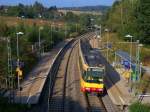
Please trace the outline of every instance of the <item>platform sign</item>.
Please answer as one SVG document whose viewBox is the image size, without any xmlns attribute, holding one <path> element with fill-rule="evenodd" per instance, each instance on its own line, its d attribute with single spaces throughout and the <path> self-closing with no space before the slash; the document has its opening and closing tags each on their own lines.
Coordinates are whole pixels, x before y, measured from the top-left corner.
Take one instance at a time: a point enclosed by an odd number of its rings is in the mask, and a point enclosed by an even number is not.
<svg viewBox="0 0 150 112">
<path fill-rule="evenodd" d="M 106 48 L 110 48 L 111 50 L 112 46 L 112 43 L 110 43 L 106 44 L 108 43 L 104 44 L 104 45 Z"/>
<path fill-rule="evenodd" d="M 12 62 L 12 66 L 15 67 L 17 67 L 18 63 L 18 61 L 14 60 Z M 25 66 L 24 62 L 20 61 L 19 62 L 19 67 L 21 68 Z"/>
<path fill-rule="evenodd" d="M 23 74 L 21 69 L 18 67 L 16 69 L 17 75 L 19 75 L 19 77 L 22 77 Z"/>
<path fill-rule="evenodd" d="M 125 68 L 126 69 L 130 69 L 130 63 L 128 61 L 124 61 L 123 64 Z"/>
<path fill-rule="evenodd" d="M 130 69 L 130 62 L 126 60 L 121 59 L 123 60 L 121 60 L 121 65 L 123 65 L 125 69 Z"/>
<path fill-rule="evenodd" d="M 132 76 L 131 80 L 134 81 L 138 80 L 137 79 L 136 73 L 134 72 L 132 72 Z"/>
<path fill-rule="evenodd" d="M 107 47 L 108 45 L 108 48 L 112 48 L 112 43 L 108 43 Z"/>
<path fill-rule="evenodd" d="M 138 80 L 138 76 L 136 68 L 136 67 L 135 63 L 133 66 L 132 64 L 132 70 L 133 70 L 132 74 L 133 80 L 134 81 Z"/>
</svg>

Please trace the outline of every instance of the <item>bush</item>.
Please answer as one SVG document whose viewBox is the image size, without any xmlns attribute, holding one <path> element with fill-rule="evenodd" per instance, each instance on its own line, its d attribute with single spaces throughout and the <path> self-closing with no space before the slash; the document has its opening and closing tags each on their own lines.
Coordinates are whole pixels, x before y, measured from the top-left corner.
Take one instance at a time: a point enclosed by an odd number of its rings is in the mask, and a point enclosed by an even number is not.
<svg viewBox="0 0 150 112">
<path fill-rule="evenodd" d="M 129 108 L 129 112 L 150 112 L 150 105 L 146 104 L 141 104 L 140 102 L 136 102 L 132 104 Z"/>
<path fill-rule="evenodd" d="M 23 112 L 27 109 L 27 105 L 19 104 L 12 104 L 8 103 L 8 99 L 1 97 L 0 98 L 0 112 L 21 112 L 19 111 Z"/>
</svg>

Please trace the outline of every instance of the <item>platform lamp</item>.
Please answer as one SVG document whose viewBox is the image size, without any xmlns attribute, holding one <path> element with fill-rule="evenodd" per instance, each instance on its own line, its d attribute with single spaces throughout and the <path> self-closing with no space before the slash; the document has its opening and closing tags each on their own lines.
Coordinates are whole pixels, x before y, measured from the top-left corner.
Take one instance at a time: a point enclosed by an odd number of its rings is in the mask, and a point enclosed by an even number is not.
<svg viewBox="0 0 150 112">
<path fill-rule="evenodd" d="M 19 62 L 20 62 L 19 57 L 19 37 L 18 39 L 19 35 L 23 35 L 25 33 L 21 32 L 19 32 L 15 34 L 17 34 L 17 69 L 20 69 Z M 20 84 L 19 75 L 17 76 L 18 80 L 18 89 L 20 89 Z M 17 71 L 17 70 L 16 69 L 16 71 Z"/>
</svg>

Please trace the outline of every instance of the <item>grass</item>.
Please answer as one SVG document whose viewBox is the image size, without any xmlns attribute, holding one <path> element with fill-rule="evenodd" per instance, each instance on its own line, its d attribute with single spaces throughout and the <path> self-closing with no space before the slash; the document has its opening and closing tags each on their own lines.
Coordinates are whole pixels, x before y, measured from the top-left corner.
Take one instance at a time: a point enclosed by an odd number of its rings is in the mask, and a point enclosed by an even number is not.
<svg viewBox="0 0 150 112">
<path fill-rule="evenodd" d="M 132 104 L 129 108 L 129 112 L 150 112 L 150 105 L 148 104 L 141 104 L 140 102 L 136 102 Z"/>
<path fill-rule="evenodd" d="M 141 89 L 141 93 L 148 92 L 146 93 L 150 93 L 150 76 L 149 75 L 145 73 L 143 76 L 141 81 L 140 82 L 140 83 L 137 88 L 138 88 L 140 92 Z"/>
</svg>

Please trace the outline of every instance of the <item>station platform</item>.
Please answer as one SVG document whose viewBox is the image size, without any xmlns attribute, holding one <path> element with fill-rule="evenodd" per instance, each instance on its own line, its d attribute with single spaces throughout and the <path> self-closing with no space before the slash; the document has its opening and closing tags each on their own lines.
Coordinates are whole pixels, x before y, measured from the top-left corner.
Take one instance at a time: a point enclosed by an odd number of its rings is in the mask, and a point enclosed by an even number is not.
<svg viewBox="0 0 150 112">
<path fill-rule="evenodd" d="M 122 76 L 121 76 L 119 72 L 117 72 L 113 66 L 106 60 L 106 56 L 105 58 L 101 53 L 100 51 L 100 58 L 101 56 L 100 60 L 106 67 L 105 85 L 107 92 L 110 98 L 115 105 L 121 106 L 130 105 L 133 101 L 134 100 L 135 102 L 135 98 L 134 96 L 130 91 L 130 89 L 127 85 L 126 87 L 126 82 Z M 95 39 L 91 39 L 93 40 L 90 40 L 90 43 L 93 48 L 95 48 L 99 45 L 95 45 L 93 44 L 97 44 L 99 43 L 95 42 Z"/>
<path fill-rule="evenodd" d="M 106 67 L 106 76 L 105 83 L 107 91 L 108 94 L 110 98 L 115 105 L 130 105 L 133 100 L 134 96 L 130 93 L 129 89 L 130 88 L 126 86 L 126 82 L 114 68 L 107 62 L 105 58 L 101 55 L 101 58 L 104 65 L 105 63 Z"/>
<path fill-rule="evenodd" d="M 68 39 L 68 40 L 61 42 L 57 45 L 49 52 L 45 53 L 42 55 L 40 60 L 37 65 L 27 76 L 22 82 L 20 86 L 21 86 L 22 90 L 15 90 L 14 95 L 14 99 L 15 103 L 28 104 L 37 104 L 39 100 L 41 94 L 45 83 L 48 76 L 51 68 L 57 56 L 61 50 L 68 42 L 72 40 L 73 39 Z M 4 95 L 6 96 L 9 96 L 10 92 L 8 92 Z"/>
</svg>

